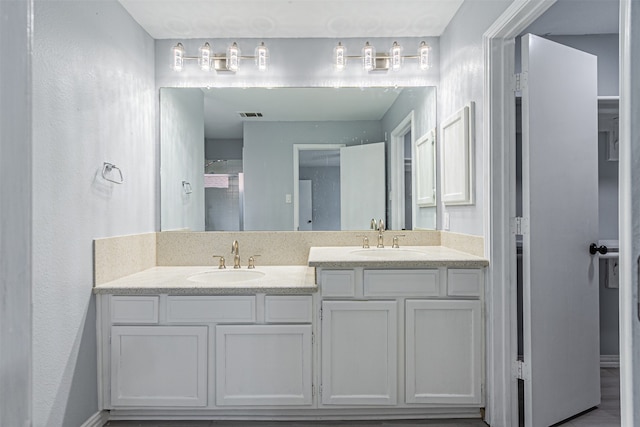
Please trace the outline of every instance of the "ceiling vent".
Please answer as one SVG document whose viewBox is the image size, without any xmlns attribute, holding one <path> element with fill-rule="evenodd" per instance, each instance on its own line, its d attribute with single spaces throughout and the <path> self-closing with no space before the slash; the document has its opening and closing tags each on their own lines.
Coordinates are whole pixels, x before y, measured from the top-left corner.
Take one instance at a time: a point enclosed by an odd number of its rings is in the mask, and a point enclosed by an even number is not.
<svg viewBox="0 0 640 427">
<path fill-rule="evenodd" d="M 238 114 L 243 118 L 259 118 L 263 117 L 263 114 L 258 112 L 239 112 Z"/>
</svg>

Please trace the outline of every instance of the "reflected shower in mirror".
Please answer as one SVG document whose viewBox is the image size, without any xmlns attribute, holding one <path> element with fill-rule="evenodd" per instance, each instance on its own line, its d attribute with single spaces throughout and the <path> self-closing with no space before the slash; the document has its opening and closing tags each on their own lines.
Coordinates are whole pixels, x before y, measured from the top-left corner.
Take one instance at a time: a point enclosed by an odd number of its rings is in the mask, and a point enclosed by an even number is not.
<svg viewBox="0 0 640 427">
<path fill-rule="evenodd" d="M 161 229 L 202 231 L 281 230 L 338 230 L 369 229 L 371 219 L 383 219 L 389 229 L 434 229 L 436 222 L 436 207 L 415 201 L 415 180 L 422 176 L 435 176 L 435 161 L 419 165 L 429 173 L 415 174 L 416 142 L 435 127 L 436 92 L 434 87 L 409 87 L 405 88 L 210 88 L 162 88 L 160 94 L 161 188 Z M 186 195 L 178 184 L 185 180 L 192 183 L 192 192 Z"/>
</svg>

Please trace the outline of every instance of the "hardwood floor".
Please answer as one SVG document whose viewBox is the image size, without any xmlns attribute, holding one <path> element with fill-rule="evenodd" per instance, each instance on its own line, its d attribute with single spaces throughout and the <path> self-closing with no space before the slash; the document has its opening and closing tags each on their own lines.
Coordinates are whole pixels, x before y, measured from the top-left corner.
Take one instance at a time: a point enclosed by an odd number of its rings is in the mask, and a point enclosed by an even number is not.
<svg viewBox="0 0 640 427">
<path fill-rule="evenodd" d="M 109 421 L 104 427 L 407 427 L 418 426 L 441 427 L 487 427 L 485 423 L 479 420 L 388 420 L 386 421 L 332 421 L 323 422 L 301 421 L 272 422 L 222 421 Z M 611 368 L 601 369 L 601 388 L 602 402 L 597 409 L 588 412 L 557 425 L 559 427 L 620 427 L 620 388 L 619 369 Z"/>
</svg>

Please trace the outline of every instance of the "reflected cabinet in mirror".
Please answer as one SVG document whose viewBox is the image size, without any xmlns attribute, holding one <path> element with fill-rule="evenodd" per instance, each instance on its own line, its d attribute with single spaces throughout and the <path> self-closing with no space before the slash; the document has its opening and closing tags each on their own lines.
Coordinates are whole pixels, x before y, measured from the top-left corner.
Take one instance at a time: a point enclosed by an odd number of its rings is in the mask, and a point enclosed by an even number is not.
<svg viewBox="0 0 640 427">
<path fill-rule="evenodd" d="M 161 190 L 161 230 L 222 231 L 303 230 L 364 230 L 370 228 L 372 220 L 383 220 L 387 229 L 434 229 L 436 224 L 435 188 L 436 165 L 434 145 L 425 146 L 425 139 L 436 126 L 436 89 L 432 87 L 408 87 L 404 88 L 248 88 L 161 88 L 160 93 Z"/>
</svg>

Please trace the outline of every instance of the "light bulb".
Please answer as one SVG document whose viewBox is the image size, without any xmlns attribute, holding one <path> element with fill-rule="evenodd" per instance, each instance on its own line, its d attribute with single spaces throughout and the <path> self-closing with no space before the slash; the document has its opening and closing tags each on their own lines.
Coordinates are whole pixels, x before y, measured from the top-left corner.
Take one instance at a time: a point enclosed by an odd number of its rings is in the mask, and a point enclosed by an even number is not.
<svg viewBox="0 0 640 427">
<path fill-rule="evenodd" d="M 227 50 L 226 62 L 226 66 L 228 70 L 236 73 L 239 67 L 240 55 L 240 51 L 235 41 Z"/>
<path fill-rule="evenodd" d="M 421 70 L 425 71 L 431 68 L 431 48 L 426 42 L 422 41 L 418 49 L 418 54 L 419 66 Z"/>
<path fill-rule="evenodd" d="M 337 46 L 334 49 L 334 65 L 336 71 L 343 71 L 346 67 L 347 58 L 346 47 L 339 42 Z"/>
<path fill-rule="evenodd" d="M 362 50 L 362 59 L 363 69 L 366 71 L 373 71 L 376 67 L 376 54 L 375 47 L 370 45 L 367 41 Z"/>
<path fill-rule="evenodd" d="M 256 65 L 259 71 L 266 71 L 268 67 L 268 50 L 263 41 L 255 50 L 255 57 Z"/>
<path fill-rule="evenodd" d="M 172 47 L 172 53 L 173 59 L 171 67 L 174 71 L 178 72 L 182 71 L 184 63 L 184 46 L 179 42 L 176 46 Z"/>
<path fill-rule="evenodd" d="M 205 42 L 203 46 L 199 48 L 200 53 L 199 60 L 200 68 L 204 71 L 211 71 L 211 47 L 208 42 Z"/>
<path fill-rule="evenodd" d="M 390 51 L 390 66 L 393 71 L 400 71 L 402 64 L 402 47 L 396 42 L 394 42 L 392 47 Z"/>
</svg>

